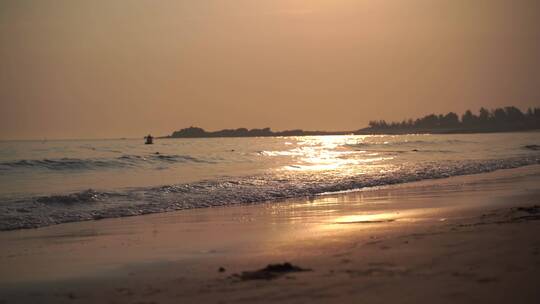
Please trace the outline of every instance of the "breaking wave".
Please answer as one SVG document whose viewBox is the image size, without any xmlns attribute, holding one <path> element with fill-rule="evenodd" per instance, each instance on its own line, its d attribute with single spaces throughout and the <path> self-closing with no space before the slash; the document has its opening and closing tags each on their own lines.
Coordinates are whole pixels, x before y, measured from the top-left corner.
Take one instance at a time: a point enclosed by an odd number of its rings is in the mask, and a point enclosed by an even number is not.
<svg viewBox="0 0 540 304">
<path fill-rule="evenodd" d="M 413 140 L 391 141 L 383 141 L 367 142 L 363 142 L 351 144 L 347 144 L 348 147 L 355 149 L 389 148 L 396 147 L 407 147 L 409 146 L 414 147 L 417 149 L 422 149 L 422 147 L 435 146 L 439 146 L 459 144 L 468 144 L 475 143 L 471 141 L 452 139 L 435 141 L 423 140 Z"/>
<path fill-rule="evenodd" d="M 446 161 L 442 162 L 433 161 L 416 164 L 406 164 L 396 165 L 388 171 L 344 177 L 337 175 L 311 174 L 307 173 L 276 175 L 264 174 L 255 176 L 226 178 L 189 183 L 106 192 L 91 190 L 61 195 L 21 198 L 0 204 L 0 230 L 8 230 L 40 227 L 62 223 L 106 218 L 130 216 L 186 209 L 247 204 L 301 197 L 309 197 L 322 194 L 431 179 L 462 175 L 482 173 L 503 169 L 515 168 L 540 163 L 540 156 L 531 156 L 491 160 Z M 181 156 L 159 156 L 151 156 L 156 161 L 199 161 Z M 121 162 L 132 161 L 138 161 L 138 157 L 124 156 L 115 161 Z"/>
<path fill-rule="evenodd" d="M 41 169 L 57 171 L 84 170 L 89 170 L 113 168 L 135 167 L 146 164 L 173 163 L 185 163 L 189 162 L 198 163 L 211 163 L 211 160 L 204 160 L 186 155 L 174 155 L 152 154 L 147 156 L 133 155 L 125 155 L 115 158 L 98 158 L 90 159 L 68 158 L 32 160 L 20 160 L 0 163 L 0 171 L 5 171 L 31 169 Z"/>
</svg>

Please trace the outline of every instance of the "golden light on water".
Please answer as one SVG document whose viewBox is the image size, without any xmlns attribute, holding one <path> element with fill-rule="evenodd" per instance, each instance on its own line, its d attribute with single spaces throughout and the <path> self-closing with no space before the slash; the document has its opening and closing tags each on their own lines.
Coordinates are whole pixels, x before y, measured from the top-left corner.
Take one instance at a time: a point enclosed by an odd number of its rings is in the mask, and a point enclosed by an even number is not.
<svg viewBox="0 0 540 304">
<path fill-rule="evenodd" d="M 301 137 L 295 138 L 297 144 L 291 144 L 291 149 L 280 151 L 264 151 L 263 154 L 270 156 L 288 156 L 296 158 L 297 161 L 292 165 L 284 166 L 284 170 L 312 172 L 310 171 L 327 171 L 340 170 L 340 174 L 362 174 L 365 168 L 361 168 L 363 164 L 376 164 L 381 161 L 394 159 L 390 156 L 381 157 L 379 152 L 368 151 L 360 149 L 353 149 L 354 145 L 358 145 L 371 136 L 366 136 L 344 135 L 346 136 L 323 136 Z"/>
</svg>

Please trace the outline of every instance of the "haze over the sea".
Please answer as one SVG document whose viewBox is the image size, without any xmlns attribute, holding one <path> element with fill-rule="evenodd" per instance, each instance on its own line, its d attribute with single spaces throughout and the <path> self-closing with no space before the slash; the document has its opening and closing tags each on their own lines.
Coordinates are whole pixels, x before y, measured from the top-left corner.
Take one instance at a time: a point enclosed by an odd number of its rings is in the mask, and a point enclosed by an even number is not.
<svg viewBox="0 0 540 304">
<path fill-rule="evenodd" d="M 383 0 L 256 0 L 138 1 L 5 0 L 0 2 L 0 139 L 139 137 L 148 133 L 163 135 L 190 125 L 202 126 L 211 130 L 242 127 L 257 128 L 320 130 L 353 130 L 366 126 L 371 119 L 399 120 L 409 117 L 419 117 L 429 113 L 476 111 L 482 106 L 490 108 L 513 105 L 523 109 L 540 105 L 540 0 L 417 0 L 405 1 Z"/>
</svg>

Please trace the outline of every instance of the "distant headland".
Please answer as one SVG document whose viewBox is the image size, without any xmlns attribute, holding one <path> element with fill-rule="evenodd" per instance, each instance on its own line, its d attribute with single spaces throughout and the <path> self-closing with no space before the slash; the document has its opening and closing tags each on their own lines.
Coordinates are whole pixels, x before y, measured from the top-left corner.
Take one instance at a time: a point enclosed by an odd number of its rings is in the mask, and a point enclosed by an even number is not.
<svg viewBox="0 0 540 304">
<path fill-rule="evenodd" d="M 300 129 L 280 131 L 273 131 L 269 128 L 257 129 L 249 129 L 243 128 L 214 131 L 207 131 L 198 127 L 185 128 L 174 132 L 164 138 L 204 138 L 227 137 L 264 137 L 297 136 L 344 135 L 352 134 L 356 135 L 385 134 L 427 133 L 440 134 L 465 133 L 482 133 L 505 132 L 535 130 L 540 129 L 540 108 L 529 108 L 525 113 L 513 106 L 497 108 L 490 111 L 484 108 L 480 109 L 477 115 L 468 110 L 460 117 L 452 111 L 446 114 L 432 114 L 416 119 L 407 119 L 400 122 L 387 122 L 383 120 L 371 120 L 368 127 L 351 131 L 305 131 Z"/>
<path fill-rule="evenodd" d="M 189 127 L 174 132 L 167 138 L 197 138 L 220 137 L 268 137 L 291 136 L 310 136 L 333 135 L 344 135 L 353 133 L 351 132 L 341 132 L 319 131 L 305 131 L 300 129 L 280 131 L 273 131 L 269 128 L 257 129 L 248 129 L 244 128 L 232 129 L 227 129 L 210 132 L 198 127 Z"/>
</svg>

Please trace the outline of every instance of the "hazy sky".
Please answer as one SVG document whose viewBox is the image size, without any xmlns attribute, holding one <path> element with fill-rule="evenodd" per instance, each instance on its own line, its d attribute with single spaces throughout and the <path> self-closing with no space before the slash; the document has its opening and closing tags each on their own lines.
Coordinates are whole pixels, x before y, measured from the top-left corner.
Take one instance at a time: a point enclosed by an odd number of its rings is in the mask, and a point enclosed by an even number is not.
<svg viewBox="0 0 540 304">
<path fill-rule="evenodd" d="M 540 106 L 540 1 L 493 0 L 206 0 L 146 1 L 0 0 L 0 139 L 121 137 L 169 134 L 174 130 L 193 125 L 208 129 L 270 127 L 277 130 L 294 128 L 338 130 L 352 130 L 365 126 L 370 119 L 394 120 L 432 113 L 511 105 L 522 107 Z"/>
</svg>

